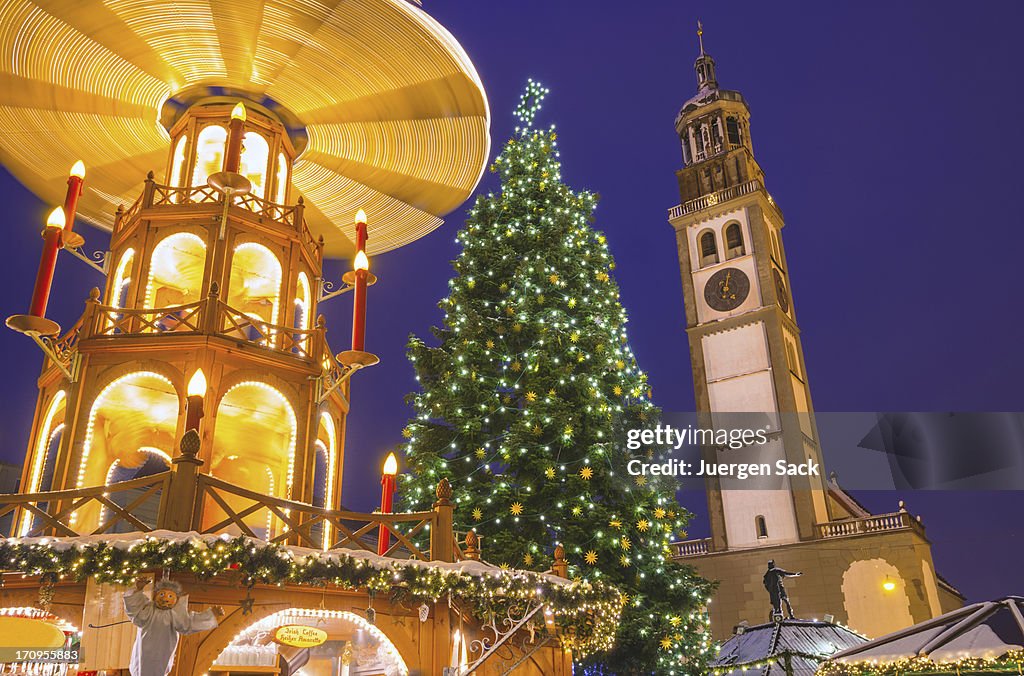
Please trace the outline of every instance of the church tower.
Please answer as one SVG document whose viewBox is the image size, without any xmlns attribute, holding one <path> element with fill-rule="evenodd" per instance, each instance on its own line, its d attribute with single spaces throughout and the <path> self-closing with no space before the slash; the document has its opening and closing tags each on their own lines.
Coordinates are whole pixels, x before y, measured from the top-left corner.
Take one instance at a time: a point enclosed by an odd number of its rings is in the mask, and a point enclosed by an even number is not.
<svg viewBox="0 0 1024 676">
<path fill-rule="evenodd" d="M 670 221 L 676 232 L 682 276 L 697 410 L 709 414 L 769 414 L 773 431 L 770 442 L 757 452 L 757 462 L 820 463 L 821 457 L 782 239 L 783 215 L 765 188 L 764 174 L 754 156 L 747 103 L 739 92 L 719 88 L 714 59 L 704 51 L 701 35 L 700 54 L 694 65 L 699 92 L 684 104 L 674 123 L 681 142 L 683 166 L 677 173 L 681 204 L 670 211 Z M 713 548 L 717 551 L 793 542 L 814 538 L 816 524 L 831 520 L 824 482 L 821 476 L 791 477 L 774 491 L 721 490 L 717 481 L 708 486 Z"/>
<path fill-rule="evenodd" d="M 739 92 L 720 88 L 714 59 L 705 52 L 700 28 L 700 51 L 694 65 L 698 92 L 684 103 L 674 122 L 681 144 L 682 168 L 676 172 L 681 202 L 668 211 L 678 247 L 697 413 L 703 425 L 728 428 L 768 422 L 768 443 L 737 450 L 705 449 L 705 462 L 814 463 L 825 473 L 782 236 L 783 214 L 766 189 L 764 173 L 754 156 L 748 104 Z M 740 489 L 715 477 L 705 478 L 711 537 L 674 543 L 674 559 L 694 566 L 704 577 L 720 582 L 710 608 L 713 636 L 724 640 L 738 625 L 764 623 L 770 607 L 761 580 L 769 559 L 785 569 L 804 572 L 806 576 L 786 587 L 798 617 L 808 618 L 829 616 L 869 636 L 879 636 L 962 606 L 963 596 L 936 573 L 923 525 L 899 503 L 898 512 L 871 514 L 831 478 L 813 475 L 772 477 L 773 483 Z"/>
</svg>

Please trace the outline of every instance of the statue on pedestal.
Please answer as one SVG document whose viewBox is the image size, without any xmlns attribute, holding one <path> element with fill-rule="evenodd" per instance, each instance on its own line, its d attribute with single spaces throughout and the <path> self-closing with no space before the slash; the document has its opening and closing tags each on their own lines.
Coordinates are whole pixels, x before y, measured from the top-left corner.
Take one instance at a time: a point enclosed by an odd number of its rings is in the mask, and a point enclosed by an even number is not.
<svg viewBox="0 0 1024 676">
<path fill-rule="evenodd" d="M 783 583 L 783 578 L 801 576 L 801 572 L 790 572 L 776 567 L 774 560 L 769 560 L 767 570 L 763 578 L 764 585 L 769 595 L 772 607 L 771 620 L 780 622 L 783 618 L 782 605 L 785 602 L 789 619 L 794 619 L 793 610 Z"/>
</svg>

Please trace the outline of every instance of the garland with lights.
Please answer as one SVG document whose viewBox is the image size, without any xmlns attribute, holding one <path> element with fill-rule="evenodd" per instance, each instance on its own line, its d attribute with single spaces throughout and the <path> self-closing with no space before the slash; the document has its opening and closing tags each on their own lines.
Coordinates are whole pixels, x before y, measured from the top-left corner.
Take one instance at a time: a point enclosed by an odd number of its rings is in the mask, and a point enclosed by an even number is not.
<svg viewBox="0 0 1024 676">
<path fill-rule="evenodd" d="M 914 656 L 891 661 L 864 661 L 851 663 L 839 662 L 827 662 L 821 666 L 817 672 L 818 676 L 895 676 L 908 673 L 955 674 L 1011 672 L 1019 675 L 1024 673 L 1024 650 L 1013 650 L 1001 656 L 989 659 L 973 657 L 968 657 L 952 661 L 933 661 L 926 657 Z"/>
<path fill-rule="evenodd" d="M 412 471 L 402 474 L 399 494 L 409 510 L 429 509 L 438 479 L 447 476 L 455 487 L 455 529 L 480 531 L 484 557 L 505 567 L 545 570 L 553 566 L 553 547 L 562 543 L 573 579 L 613 583 L 628 596 L 614 650 L 586 663 L 593 669 L 608 669 L 617 674 L 700 674 L 712 651 L 706 607 L 712 587 L 690 567 L 669 562 L 669 542 L 682 535 L 689 516 L 675 501 L 675 486 L 669 479 L 626 476 L 625 430 L 653 425 L 658 417 L 646 375 L 637 365 L 625 330 L 627 319 L 612 272 L 616 269 L 605 235 L 591 227 L 598 196 L 588 191 L 574 191 L 562 181 L 555 128 L 538 129 L 533 124 L 548 89 L 530 80 L 515 112 L 520 124 L 491 167 L 501 178 L 501 191 L 479 196 L 456 240 L 461 247 L 447 296 L 439 304 L 445 314 L 443 327 L 434 329 L 437 347 L 411 337 L 408 350 L 422 391 L 409 395 L 416 414 L 404 429 L 406 460 Z"/>
<path fill-rule="evenodd" d="M 156 569 L 208 579 L 218 575 L 237 575 L 242 585 L 326 585 L 391 593 L 393 598 L 416 603 L 435 602 L 450 597 L 462 600 L 479 620 L 502 615 L 510 608 L 529 602 L 543 602 L 550 611 L 562 643 L 585 654 L 611 645 L 624 599 L 614 587 L 599 582 L 567 581 L 527 571 L 488 570 L 481 564 L 442 564 L 405 560 L 355 556 L 336 550 L 325 552 L 299 550 L 245 537 L 205 537 L 192 534 L 174 538 L 150 536 L 125 539 L 26 538 L 0 541 L 0 570 L 35 576 L 55 575 L 62 579 L 131 584 L 142 573 Z"/>
</svg>

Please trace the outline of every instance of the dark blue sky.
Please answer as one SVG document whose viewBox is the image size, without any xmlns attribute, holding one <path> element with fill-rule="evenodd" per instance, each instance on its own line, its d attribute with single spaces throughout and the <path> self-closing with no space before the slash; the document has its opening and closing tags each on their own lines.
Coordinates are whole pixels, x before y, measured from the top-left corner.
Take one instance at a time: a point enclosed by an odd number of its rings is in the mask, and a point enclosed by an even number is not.
<svg viewBox="0 0 1024 676">
<path fill-rule="evenodd" d="M 539 121 L 557 124 L 566 181 L 602 194 L 596 223 L 608 236 L 638 361 L 649 372 L 657 404 L 667 410 L 692 410 L 693 400 L 678 263 L 666 209 L 679 202 L 673 173 L 681 164 L 672 119 L 695 88 L 692 65 L 697 49 L 694 29 L 699 10 L 722 87 L 741 90 L 752 108 L 752 140 L 771 192 L 786 214 L 785 243 L 816 409 L 824 411 L 929 410 L 1024 410 L 1020 249 L 1024 243 L 1024 219 L 1014 205 L 1024 134 L 1024 92 L 1018 30 L 1024 22 L 1024 3 L 908 2 L 807 3 L 557 2 L 530 0 L 501 3 L 426 0 L 425 7 L 461 41 L 481 74 L 491 102 L 493 143 L 498 148 L 514 126 L 511 111 L 527 76 L 540 79 L 553 90 Z M 382 364 L 355 377 L 343 500 L 352 509 L 372 509 L 380 461 L 399 438 L 408 413 L 402 398 L 415 384 L 403 347 L 410 331 L 424 336 L 442 318 L 435 304 L 445 294 L 462 208 L 436 233 L 373 262 L 381 281 L 371 289 L 367 346 L 381 356 Z M 1024 492 L 994 494 L 858 494 L 875 511 L 893 511 L 899 496 L 925 518 L 939 570 L 973 600 L 1024 591 L 1017 568 L 1024 553 Z M 8 214 L 2 301 L 5 314 L 25 312 L 39 252 L 38 231 L 48 209 L 3 171 L 0 186 Z M 29 434 L 40 355 L 29 340 L 2 330 L 0 352 L 6 380 L 0 412 L 1 458 L 20 463 Z M 66 254 L 60 261 L 49 316 L 70 326 L 99 277 Z M 346 348 L 351 302 L 344 297 L 323 306 L 335 349 Z M 104 248 L 106 236 L 82 225 L 91 247 Z M 702 495 L 686 495 L 688 506 L 703 513 Z M 690 534 L 703 536 L 707 527 L 698 516 Z M 494 189 L 493 175 L 487 174 L 481 190 Z M 340 277 L 341 262 L 329 272 Z"/>
</svg>

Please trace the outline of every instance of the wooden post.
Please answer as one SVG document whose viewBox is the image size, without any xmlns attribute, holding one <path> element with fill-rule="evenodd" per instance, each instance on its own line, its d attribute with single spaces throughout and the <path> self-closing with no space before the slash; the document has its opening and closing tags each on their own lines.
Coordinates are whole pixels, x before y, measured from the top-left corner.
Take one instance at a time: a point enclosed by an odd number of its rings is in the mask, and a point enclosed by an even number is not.
<svg viewBox="0 0 1024 676">
<path fill-rule="evenodd" d="M 566 579 L 569 577 L 568 572 L 568 565 L 565 557 L 565 553 L 563 545 L 559 544 L 555 546 L 554 555 L 554 562 L 552 566 L 553 573 L 558 576 Z"/>
<path fill-rule="evenodd" d="M 141 207 L 142 208 L 152 207 L 154 201 L 155 185 L 155 176 L 152 170 L 147 173 L 144 188 Z"/>
<path fill-rule="evenodd" d="M 201 446 L 201 440 L 198 432 L 193 429 L 185 432 L 180 443 L 181 454 L 172 460 L 173 466 L 169 488 L 163 497 L 158 520 L 160 528 L 183 532 L 187 532 L 198 526 L 199 516 L 196 506 L 199 468 L 205 463 L 197 457 Z"/>
<path fill-rule="evenodd" d="M 219 316 L 219 283 L 215 280 L 211 282 L 209 293 L 203 309 L 204 314 L 202 320 L 203 328 L 203 332 L 211 335 L 219 333 L 221 327 L 218 326 Z"/>
<path fill-rule="evenodd" d="M 479 539 L 474 531 L 470 530 L 466 535 L 465 540 L 465 546 L 464 555 L 465 559 L 470 560 L 479 561 L 481 554 L 479 547 Z"/>
<path fill-rule="evenodd" d="M 443 478 L 437 486 L 436 491 L 437 500 L 433 505 L 435 516 L 431 525 L 430 538 L 430 554 L 431 560 L 446 562 L 452 562 L 454 557 L 453 513 L 454 507 L 451 501 L 453 490 L 447 478 Z"/>
</svg>

